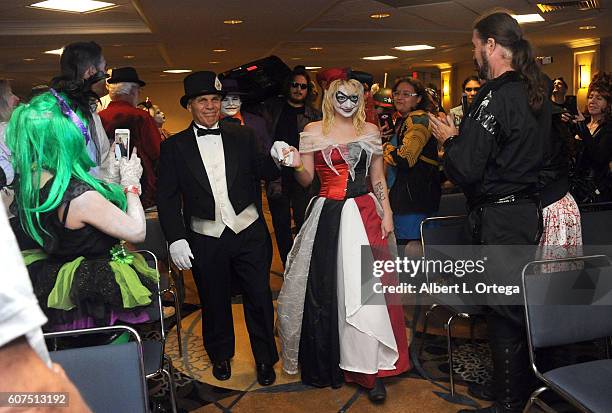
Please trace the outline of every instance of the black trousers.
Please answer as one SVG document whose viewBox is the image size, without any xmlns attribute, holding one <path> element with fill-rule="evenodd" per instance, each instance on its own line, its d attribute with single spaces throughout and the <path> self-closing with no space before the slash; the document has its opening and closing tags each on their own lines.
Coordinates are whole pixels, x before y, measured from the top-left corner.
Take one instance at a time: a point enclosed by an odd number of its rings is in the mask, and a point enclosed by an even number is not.
<svg viewBox="0 0 612 413">
<path fill-rule="evenodd" d="M 304 221 L 306 207 L 308 202 L 307 191 L 298 183 L 293 181 L 288 183 L 283 182 L 283 189 L 278 198 L 268 199 L 269 208 L 272 216 L 272 221 L 280 256 L 284 267 L 288 255 L 293 245 L 293 236 L 291 230 L 291 222 L 292 214 L 298 232 Z"/>
<path fill-rule="evenodd" d="M 233 324 L 231 296 L 232 282 L 238 283 L 243 296 L 244 315 L 254 357 L 256 363 L 274 364 L 279 359 L 273 333 L 274 311 L 269 283 L 269 255 L 265 223 L 260 219 L 238 234 L 226 228 L 219 239 L 190 232 L 189 241 L 194 257 L 192 270 L 202 306 L 202 327 L 204 346 L 212 362 L 218 362 L 232 358 L 235 351 L 235 340 Z"/>
</svg>

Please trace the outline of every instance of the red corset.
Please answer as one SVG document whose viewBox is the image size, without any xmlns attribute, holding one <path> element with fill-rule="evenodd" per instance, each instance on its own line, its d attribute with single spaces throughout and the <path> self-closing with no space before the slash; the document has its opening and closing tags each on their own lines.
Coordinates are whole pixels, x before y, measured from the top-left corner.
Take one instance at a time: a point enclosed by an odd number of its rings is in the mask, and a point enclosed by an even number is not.
<svg viewBox="0 0 612 413">
<path fill-rule="evenodd" d="M 324 159 L 321 151 L 317 151 L 314 156 L 315 170 L 316 171 L 320 181 L 321 186 L 318 196 L 336 200 L 341 200 L 345 199 L 346 195 L 348 176 L 349 178 L 348 166 L 336 148 L 331 153 L 332 164 L 338 173 L 337 175 L 327 164 Z"/>
</svg>

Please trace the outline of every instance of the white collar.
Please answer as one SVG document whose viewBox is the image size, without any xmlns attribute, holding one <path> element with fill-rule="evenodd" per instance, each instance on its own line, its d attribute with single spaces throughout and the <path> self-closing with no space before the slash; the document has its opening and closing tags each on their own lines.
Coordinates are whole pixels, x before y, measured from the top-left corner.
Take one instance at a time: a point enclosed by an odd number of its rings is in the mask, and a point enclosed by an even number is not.
<svg viewBox="0 0 612 413">
<path fill-rule="evenodd" d="M 219 128 L 219 122 L 217 122 L 210 128 L 209 128 L 205 126 L 201 125 L 194 121 L 194 124 L 196 128 L 203 129 L 215 129 Z"/>
</svg>

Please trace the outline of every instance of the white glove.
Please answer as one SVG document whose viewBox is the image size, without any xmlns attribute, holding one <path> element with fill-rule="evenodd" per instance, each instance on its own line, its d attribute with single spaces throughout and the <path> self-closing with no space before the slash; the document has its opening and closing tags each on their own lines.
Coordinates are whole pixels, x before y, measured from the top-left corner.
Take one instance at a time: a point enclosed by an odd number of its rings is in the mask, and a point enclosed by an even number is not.
<svg viewBox="0 0 612 413">
<path fill-rule="evenodd" d="M 108 183 L 114 183 L 120 185 L 121 181 L 120 168 L 120 162 L 113 157 L 109 157 L 108 163 L 105 176 Z"/>
<path fill-rule="evenodd" d="M 131 185 L 136 186 L 140 191 L 140 181 L 143 171 L 140 158 L 137 155 L 137 151 L 135 147 L 129 160 L 126 158 L 121 158 L 119 162 L 120 179 L 120 183 L 125 189 Z"/>
<path fill-rule="evenodd" d="M 177 267 L 182 270 L 190 269 L 192 266 L 190 258 L 192 259 L 194 258 L 187 240 L 181 239 L 174 242 L 169 246 L 169 250 L 172 260 Z"/>
<path fill-rule="evenodd" d="M 271 148 L 270 153 L 278 167 L 281 164 L 285 166 L 291 165 L 293 161 L 293 152 L 289 152 L 287 155 L 283 155 L 283 149 L 289 149 L 290 145 L 283 141 L 275 141 Z"/>
</svg>

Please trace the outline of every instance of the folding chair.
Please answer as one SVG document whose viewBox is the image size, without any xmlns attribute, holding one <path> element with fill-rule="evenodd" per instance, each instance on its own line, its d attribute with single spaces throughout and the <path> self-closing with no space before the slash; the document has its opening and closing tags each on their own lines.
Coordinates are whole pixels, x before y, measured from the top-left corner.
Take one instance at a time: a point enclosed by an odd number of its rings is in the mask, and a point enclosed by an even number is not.
<svg viewBox="0 0 612 413">
<path fill-rule="evenodd" d="M 423 254 L 426 260 L 437 258 L 438 251 L 431 247 L 443 245 L 456 246 L 469 244 L 464 236 L 466 216 L 462 215 L 434 217 L 426 218 L 421 224 L 421 239 L 423 250 Z M 453 323 L 458 319 L 465 319 L 470 321 L 470 335 L 473 341 L 474 333 L 474 319 L 484 314 L 480 306 L 445 302 L 444 298 L 436 295 L 431 295 L 432 299 L 438 302 L 432 304 L 425 314 L 423 325 L 423 337 L 427 334 L 428 323 L 430 315 L 438 308 L 447 308 L 452 314 L 444 324 L 446 332 L 449 369 L 450 395 L 455 398 L 454 367 L 452 345 L 452 331 Z M 426 272 L 427 283 L 431 282 L 432 278 L 439 275 Z M 419 352 L 420 356 L 424 347 L 424 340 L 422 340 Z"/>
<path fill-rule="evenodd" d="M 534 403 L 549 413 L 554 410 L 538 397 L 546 390 L 552 390 L 582 412 L 597 413 L 609 412 L 612 408 L 612 360 L 606 359 L 578 363 L 553 369 L 546 372 L 540 372 L 536 364 L 535 350 L 564 345 L 612 336 L 612 305 L 612 269 L 610 258 L 604 255 L 594 255 L 565 259 L 532 261 L 523 268 L 522 277 L 528 341 L 531 364 L 536 376 L 545 384 L 533 392 L 525 407 L 523 412 L 527 413 Z M 578 262 L 584 262 L 584 269 L 562 271 L 550 273 L 528 273 L 528 269 L 547 263 Z M 596 297 L 598 302 L 591 303 L 592 291 L 584 288 L 576 288 L 577 282 L 585 277 L 599 277 L 594 288 L 604 286 Z M 563 291 L 563 301 L 550 303 L 546 301 L 554 284 L 556 291 Z M 587 267 L 587 262 L 605 259 L 605 267 Z"/>
<path fill-rule="evenodd" d="M 176 326 L 179 354 L 182 358 L 182 343 L 181 326 L 182 318 L 181 313 L 182 295 L 178 287 L 183 288 L 183 275 L 181 271 L 173 271 L 166 240 L 162 231 L 156 211 L 146 213 L 146 238 L 144 242 L 134 245 L 138 249 L 151 251 L 160 261 L 164 262 L 168 269 L 167 273 L 160 271 L 160 277 L 161 293 L 162 297 L 167 293 L 172 296 L 175 310 L 176 320 Z"/>
<path fill-rule="evenodd" d="M 128 332 L 134 340 L 124 344 L 106 345 L 70 349 L 50 352 L 51 359 L 62 366 L 68 376 L 75 385 L 90 408 L 97 413 L 114 413 L 120 411 L 128 411 L 134 413 L 148 413 L 149 409 L 147 389 L 144 368 L 142 340 L 139 335 L 133 328 L 119 325 L 113 326 L 65 331 L 44 334 L 45 338 L 50 339 L 69 336 L 78 336 L 102 333 Z"/>
</svg>

